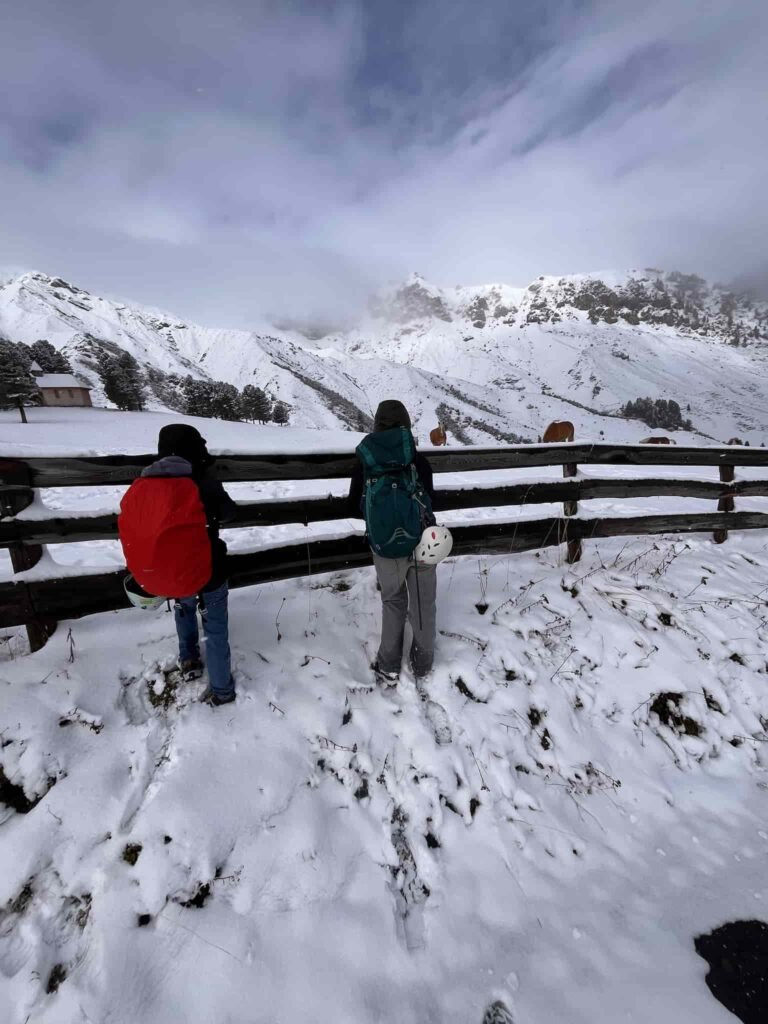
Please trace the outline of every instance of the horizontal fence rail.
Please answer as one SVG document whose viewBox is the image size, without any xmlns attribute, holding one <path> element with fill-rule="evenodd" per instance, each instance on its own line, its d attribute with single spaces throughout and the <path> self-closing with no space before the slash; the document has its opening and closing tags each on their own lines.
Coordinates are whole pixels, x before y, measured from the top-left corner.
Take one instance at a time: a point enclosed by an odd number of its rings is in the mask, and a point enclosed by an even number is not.
<svg viewBox="0 0 768 1024">
<path fill-rule="evenodd" d="M 768 529 L 768 513 L 742 512 L 665 515 L 584 520 L 555 518 L 509 524 L 481 524 L 452 528 L 455 555 L 505 555 L 562 544 L 570 541 L 608 537 L 702 532 L 722 528 L 745 530 Z M 122 585 L 124 570 L 33 582 L 9 582 L 0 584 L 0 627 L 23 624 L 36 618 L 47 619 L 77 618 L 85 615 L 129 607 Z M 329 540 L 317 540 L 229 556 L 229 587 L 235 588 L 368 566 L 371 562 L 370 552 L 359 535 Z"/>
<path fill-rule="evenodd" d="M 434 505 L 436 512 L 563 503 L 563 515 L 532 520 L 476 523 L 453 527 L 455 555 L 503 555 L 566 543 L 568 562 L 580 559 L 582 542 L 594 538 L 712 531 L 716 543 L 726 540 L 729 530 L 768 529 L 768 512 L 733 511 L 735 497 L 768 497 L 768 479 L 735 480 L 735 467 L 768 468 L 768 451 L 739 445 L 699 448 L 678 446 L 565 443 L 492 448 L 468 447 L 425 451 L 436 474 L 562 466 L 564 479 L 438 489 Z M 117 536 L 117 515 L 110 511 L 53 513 L 33 504 L 37 488 L 123 486 L 133 481 L 156 456 L 135 456 L 79 456 L 19 458 L 0 457 L 0 547 L 9 549 L 15 572 L 33 568 L 42 555 L 44 544 L 114 540 Z M 42 646 L 58 620 L 128 607 L 122 585 L 125 569 L 91 572 L 83 568 L 79 574 L 53 579 L 24 578 L 0 584 L 0 627 L 27 625 L 32 649 Z M 232 588 L 371 565 L 371 554 L 359 533 L 328 540 L 311 539 L 229 556 Z M 357 459 L 348 451 L 323 453 L 219 455 L 212 473 L 224 483 L 348 479 Z M 238 502 L 236 518 L 226 529 L 324 522 L 352 518 L 345 496 L 323 496 Z M 718 511 L 659 515 L 578 517 L 579 501 L 666 496 L 716 501 Z M 719 480 L 654 477 L 634 478 L 577 476 L 578 465 L 614 466 L 719 467 Z"/>
<path fill-rule="evenodd" d="M 600 479 L 594 478 L 520 484 L 497 487 L 437 490 L 433 507 L 437 512 L 512 506 L 520 506 L 582 500 L 675 496 L 689 498 L 717 499 L 741 496 L 768 496 L 768 480 L 740 481 L 726 484 L 716 481 L 659 479 Z M 86 513 L 59 514 L 48 519 L 17 519 L 0 522 L 0 549 L 17 544 L 69 543 L 117 538 L 117 513 L 97 513 L 93 515 Z M 237 519 L 225 525 L 225 529 L 248 527 L 316 523 L 352 517 L 345 497 L 326 497 L 238 502 Z"/>
<path fill-rule="evenodd" d="M 766 467 L 768 455 L 765 449 L 742 446 L 706 447 L 564 443 L 492 448 L 469 447 L 458 449 L 425 450 L 435 473 L 518 469 L 563 465 L 567 463 L 614 465 L 716 466 L 729 465 Z M 6 459 L 0 462 L 0 482 L 39 488 L 128 484 L 157 458 L 155 454 L 133 456 L 117 455 L 102 456 L 38 457 L 21 460 Z M 224 482 L 254 482 L 349 478 L 356 461 L 354 454 L 347 452 L 330 453 L 242 455 L 220 455 L 211 474 Z"/>
</svg>

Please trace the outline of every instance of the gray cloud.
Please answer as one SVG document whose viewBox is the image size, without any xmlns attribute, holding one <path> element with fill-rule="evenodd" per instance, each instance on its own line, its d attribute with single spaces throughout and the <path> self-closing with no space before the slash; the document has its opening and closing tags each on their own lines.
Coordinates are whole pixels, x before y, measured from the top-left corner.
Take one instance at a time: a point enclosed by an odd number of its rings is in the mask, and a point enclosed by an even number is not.
<svg viewBox="0 0 768 1024">
<path fill-rule="evenodd" d="M 192 0 L 115 7 L 88 0 L 71 5 L 31 0 L 6 18 L 0 51 L 0 262 L 69 275 L 87 287 L 170 308 L 209 323 L 248 326 L 264 313 L 325 314 L 351 309 L 377 284 L 416 269 L 445 284 L 501 280 L 524 283 L 534 275 L 637 265 L 677 266 L 723 277 L 750 272 L 763 257 L 768 214 L 761 198 L 766 171 L 765 97 L 768 78 L 762 46 L 768 24 L 768 7 L 754 0 L 726 7 L 688 0 L 507 3 L 491 0 L 479 7 L 454 0 L 298 3 Z"/>
</svg>

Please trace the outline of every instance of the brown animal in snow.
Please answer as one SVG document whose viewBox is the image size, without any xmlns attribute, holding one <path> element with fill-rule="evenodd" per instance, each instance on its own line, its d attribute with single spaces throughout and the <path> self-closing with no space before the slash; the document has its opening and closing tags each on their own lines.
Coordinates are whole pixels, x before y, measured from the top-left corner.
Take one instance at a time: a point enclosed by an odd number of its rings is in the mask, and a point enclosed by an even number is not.
<svg viewBox="0 0 768 1024">
<path fill-rule="evenodd" d="M 443 446 L 447 444 L 447 436 L 443 425 L 439 425 L 430 431 L 430 441 L 433 446 Z"/>
<path fill-rule="evenodd" d="M 568 421 L 554 421 L 549 424 L 544 433 L 542 440 L 545 443 L 572 442 L 574 439 L 574 426 L 572 422 Z"/>
</svg>

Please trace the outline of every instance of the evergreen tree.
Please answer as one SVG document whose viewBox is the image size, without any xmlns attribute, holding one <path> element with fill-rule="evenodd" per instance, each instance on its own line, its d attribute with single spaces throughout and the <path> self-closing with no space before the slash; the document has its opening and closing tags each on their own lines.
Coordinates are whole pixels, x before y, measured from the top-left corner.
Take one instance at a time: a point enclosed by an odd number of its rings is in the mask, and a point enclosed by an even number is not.
<svg viewBox="0 0 768 1024">
<path fill-rule="evenodd" d="M 629 401 L 621 408 L 621 414 L 627 418 L 640 420 L 653 428 L 661 428 L 671 430 L 681 429 L 686 430 L 692 429 L 691 419 L 683 419 L 680 406 L 676 401 L 663 399 L 639 398 L 634 401 Z"/>
<path fill-rule="evenodd" d="M 232 421 L 237 421 L 240 417 L 241 396 L 235 385 L 215 380 L 212 384 L 212 415 L 216 418 Z"/>
<path fill-rule="evenodd" d="M 19 347 L 9 342 L 0 341 L 0 408 L 18 408 L 22 422 L 27 423 L 24 407 L 39 404 L 41 399 L 40 392 L 29 368 L 31 360 L 25 358 Z"/>
<path fill-rule="evenodd" d="M 242 418 L 251 422 L 258 421 L 264 423 L 270 419 L 270 403 L 268 397 L 262 389 L 253 385 L 246 385 L 243 389 L 241 397 L 241 414 Z"/>
<path fill-rule="evenodd" d="M 62 353 L 58 352 L 50 342 L 41 338 L 30 347 L 31 358 L 37 362 L 44 373 L 72 373 L 72 367 L 68 360 Z"/>
<path fill-rule="evenodd" d="M 106 398 L 123 411 L 142 411 L 144 404 L 144 398 L 141 374 L 137 361 L 129 353 L 124 351 L 118 357 L 103 355 L 99 362 L 98 370 L 104 389 Z"/>
<path fill-rule="evenodd" d="M 29 370 L 33 359 L 30 347 L 24 343 L 19 342 L 15 343 L 4 338 L 0 337 L 0 345 L 4 354 L 4 358 L 11 358 L 22 366 L 25 370 Z"/>
<path fill-rule="evenodd" d="M 269 421 L 272 412 L 270 399 L 267 395 L 261 388 L 257 388 L 256 411 L 256 418 L 261 423 L 265 423 Z"/>
<path fill-rule="evenodd" d="M 183 387 L 184 409 L 185 413 L 192 416 L 213 417 L 213 391 L 212 382 L 205 380 L 198 380 L 189 376 L 185 379 Z"/>
<path fill-rule="evenodd" d="M 240 408 L 241 418 L 245 421 L 254 422 L 256 418 L 255 413 L 255 396 L 256 388 L 249 384 L 244 387 L 241 393 L 240 404 Z"/>
<path fill-rule="evenodd" d="M 280 425 L 285 425 L 289 423 L 289 411 L 287 406 L 282 401 L 276 401 L 272 413 L 272 418 L 274 422 Z"/>
<path fill-rule="evenodd" d="M 185 379 L 183 385 L 184 411 L 189 415 L 208 418 L 216 418 L 234 421 L 240 420 L 242 413 L 242 397 L 235 385 L 215 380 L 196 380 L 190 376 Z"/>
</svg>

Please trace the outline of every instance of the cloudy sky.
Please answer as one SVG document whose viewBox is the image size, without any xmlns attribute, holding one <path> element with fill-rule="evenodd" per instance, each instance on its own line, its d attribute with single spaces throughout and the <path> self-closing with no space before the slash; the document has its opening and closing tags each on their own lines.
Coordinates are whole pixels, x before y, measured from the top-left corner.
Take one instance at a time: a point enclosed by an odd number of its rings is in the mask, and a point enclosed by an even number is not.
<svg viewBox="0 0 768 1024">
<path fill-rule="evenodd" d="M 697 271 L 723 279 L 768 266 L 768 80 L 766 0 L 162 0 L 70 0 L 25 0 L 0 12 L 0 266 L 39 270 L 68 277 L 90 290 L 160 306 L 213 325 L 247 326 L 262 314 L 331 314 L 358 302 L 371 288 L 415 270 L 443 285 L 500 281 L 523 285 L 538 274 L 650 265 Z"/>
</svg>

